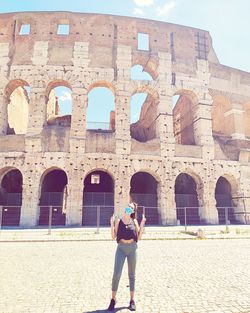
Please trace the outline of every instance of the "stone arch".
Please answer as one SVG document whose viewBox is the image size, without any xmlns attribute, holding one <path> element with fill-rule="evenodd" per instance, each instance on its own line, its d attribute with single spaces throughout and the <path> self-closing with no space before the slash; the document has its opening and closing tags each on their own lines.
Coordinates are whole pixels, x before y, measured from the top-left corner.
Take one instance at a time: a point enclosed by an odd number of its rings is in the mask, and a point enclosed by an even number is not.
<svg viewBox="0 0 250 313">
<path fill-rule="evenodd" d="M 52 225 L 65 225 L 65 220 L 66 214 L 68 193 L 67 190 L 68 178 L 66 172 L 62 169 L 58 167 L 54 166 L 49 168 L 45 170 L 41 177 L 40 182 L 40 195 L 39 204 L 40 208 L 39 225 L 48 225 L 49 221 L 49 217 L 50 207 L 52 207 Z"/>
<path fill-rule="evenodd" d="M 200 214 L 199 209 L 203 203 L 203 184 L 201 178 L 196 174 L 191 171 L 183 171 L 176 176 L 175 181 L 175 199 L 177 214 L 177 218 L 181 224 L 185 224 L 185 212 L 186 214 L 186 220 L 187 224 L 200 224 Z"/>
<path fill-rule="evenodd" d="M 232 122 L 230 119 L 230 117 L 225 115 L 232 107 L 232 106 L 229 100 L 223 95 L 215 95 L 213 96 L 212 97 L 213 101 L 211 110 L 212 124 L 212 130 L 214 135 L 223 135 L 228 136 L 231 134 L 233 127 Z"/>
<path fill-rule="evenodd" d="M 114 211 L 114 194 L 115 182 L 114 177 L 108 170 L 104 169 L 97 168 L 87 172 L 83 181 L 83 196 L 82 221 L 82 225 L 89 226 L 96 226 L 98 222 L 97 221 L 98 215 L 101 217 L 99 221 L 100 225 L 108 225 L 110 217 Z"/>
<path fill-rule="evenodd" d="M 116 95 L 116 91 L 115 86 L 111 83 L 105 80 L 98 80 L 93 82 L 88 86 L 87 87 L 87 93 L 89 93 L 93 90 L 92 89 L 99 87 L 103 87 L 111 90 L 114 96 Z"/>
<path fill-rule="evenodd" d="M 215 194 L 216 206 L 218 211 L 219 223 L 224 224 L 226 223 L 226 215 L 228 218 L 228 222 L 229 220 L 231 224 L 237 222 L 237 215 L 235 215 L 236 208 L 238 204 L 238 201 L 239 185 L 236 179 L 233 175 L 229 174 L 224 174 L 220 176 L 219 176 L 217 180 L 216 179 Z"/>
<path fill-rule="evenodd" d="M 182 89 L 175 92 L 173 97 L 176 103 L 173 104 L 173 127 L 175 139 L 176 143 L 180 144 L 189 145 L 195 145 L 194 127 L 195 111 L 195 107 L 198 103 L 198 97 L 193 91 L 189 90 Z M 175 96 L 179 96 L 178 98 Z"/>
<path fill-rule="evenodd" d="M 158 196 L 160 188 L 159 187 L 159 181 L 155 178 L 156 174 L 152 175 L 152 171 L 147 171 L 141 170 L 136 172 L 131 176 L 130 185 L 130 195 L 131 201 L 138 203 L 138 219 L 140 220 L 144 210 L 147 220 L 147 224 L 152 225 L 157 225 L 161 222 L 160 219 L 160 214 L 158 206 Z"/>
<path fill-rule="evenodd" d="M 158 110 L 157 111 L 157 107 L 159 102 L 159 97 L 158 93 L 148 86 L 137 86 L 136 90 L 132 94 L 130 104 L 131 107 L 130 112 L 130 134 L 132 138 L 140 142 L 146 142 L 150 140 L 155 139 L 157 135 L 156 127 Z"/>
<path fill-rule="evenodd" d="M 55 79 L 48 84 L 46 90 L 46 96 L 47 118 L 47 124 L 49 125 L 70 126 L 71 122 L 72 108 L 72 100 L 71 96 L 72 92 L 72 86 L 68 81 L 60 79 Z"/>
<path fill-rule="evenodd" d="M 3 207 L 2 220 L 2 226 L 19 226 L 20 220 L 22 201 L 23 180 L 23 176 L 21 172 L 18 168 L 14 167 L 6 167 L 0 170 L 0 203 Z"/>
<path fill-rule="evenodd" d="M 5 89 L 5 96 L 7 116 L 6 134 L 24 134 L 27 132 L 29 112 L 29 98 L 30 86 L 27 81 L 20 79 L 15 79 L 10 81 L 7 85 Z"/>
<path fill-rule="evenodd" d="M 243 115 L 244 119 L 244 131 L 245 135 L 249 140 L 250 138 L 250 101 L 249 101 L 245 103 L 244 103 L 243 107 L 244 113 Z"/>
</svg>

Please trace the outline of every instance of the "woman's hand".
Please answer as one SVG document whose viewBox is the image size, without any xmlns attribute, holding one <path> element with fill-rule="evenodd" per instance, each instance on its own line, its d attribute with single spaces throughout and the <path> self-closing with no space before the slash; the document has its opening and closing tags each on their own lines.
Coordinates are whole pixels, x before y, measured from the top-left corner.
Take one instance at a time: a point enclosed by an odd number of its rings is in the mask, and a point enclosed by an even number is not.
<svg viewBox="0 0 250 313">
<path fill-rule="evenodd" d="M 141 224 L 139 225 L 143 226 L 144 226 L 144 225 L 146 221 L 146 219 L 145 214 L 142 214 L 142 217 Z"/>
<path fill-rule="evenodd" d="M 113 226 L 114 226 L 115 217 L 114 214 L 113 214 L 110 219 L 110 225 Z"/>
</svg>

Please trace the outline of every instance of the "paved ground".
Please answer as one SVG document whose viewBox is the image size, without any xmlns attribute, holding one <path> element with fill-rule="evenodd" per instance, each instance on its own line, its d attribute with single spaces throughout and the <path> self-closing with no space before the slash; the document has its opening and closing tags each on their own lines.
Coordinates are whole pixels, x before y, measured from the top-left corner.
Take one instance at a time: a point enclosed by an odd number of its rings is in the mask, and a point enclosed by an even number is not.
<svg viewBox="0 0 250 313">
<path fill-rule="evenodd" d="M 250 240 L 246 239 L 228 240 L 156 240 L 140 241 L 138 250 L 139 256 L 137 272 L 137 312 L 170 313 L 201 313 L 205 312 L 220 313 L 250 313 Z M 92 313 L 103 312 L 109 303 L 112 271 L 116 243 L 108 241 L 85 241 L 81 242 L 21 242 L 0 243 L 0 313 Z M 129 296 L 127 269 L 125 266 L 120 284 L 117 307 L 119 312 L 127 312 Z"/>
<path fill-rule="evenodd" d="M 61 227 L 53 228 L 50 235 L 48 235 L 48 229 L 44 228 L 32 228 L 28 229 L 16 228 L 5 228 L 0 231 L 0 242 L 13 241 L 69 241 L 88 241 L 95 240 L 93 241 L 111 240 L 110 231 L 110 227 L 102 227 L 99 229 L 99 233 L 96 233 L 97 229 L 96 228 L 78 227 L 73 228 L 67 227 Z M 250 238 L 250 225 L 229 225 L 226 229 L 226 225 L 195 225 L 186 227 L 186 233 L 184 226 L 147 226 L 146 231 L 143 236 L 143 239 L 147 240 L 164 239 L 197 239 L 197 230 L 201 229 L 207 239 L 228 239 L 232 238 L 237 239 L 241 238 L 243 239 Z"/>
</svg>

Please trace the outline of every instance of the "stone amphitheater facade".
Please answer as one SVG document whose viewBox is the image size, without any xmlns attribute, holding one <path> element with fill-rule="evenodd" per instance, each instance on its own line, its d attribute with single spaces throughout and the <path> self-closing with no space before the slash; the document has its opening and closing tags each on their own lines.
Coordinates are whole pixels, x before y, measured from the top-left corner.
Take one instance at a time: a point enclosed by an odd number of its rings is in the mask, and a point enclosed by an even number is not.
<svg viewBox="0 0 250 313">
<path fill-rule="evenodd" d="M 17 171 L 21 177 L 20 226 L 33 226 L 38 224 L 42 185 L 45 176 L 54 171 L 63 171 L 67 178 L 67 206 L 65 218 L 66 225 L 82 225 L 84 194 L 84 181 L 89 174 L 104 172 L 112 178 L 115 211 L 119 212 L 128 201 L 131 190 L 131 178 L 138 173 L 153 178 L 156 183 L 157 211 L 162 225 L 175 224 L 177 220 L 176 183 L 181 174 L 187 182 L 191 179 L 195 184 L 200 223 L 218 224 L 219 220 L 217 207 L 216 190 L 220 178 L 227 182 L 236 221 L 242 218 L 236 214 L 250 208 L 250 73 L 220 64 L 212 45 L 212 39 L 208 31 L 157 21 L 119 16 L 65 12 L 23 12 L 17 13 L 0 14 L 0 182 L 2 190 L 6 189 L 8 184 L 15 184 Z M 86 127 L 86 116 L 89 92 L 96 87 L 105 87 L 111 90 L 115 98 L 115 107 L 113 121 L 115 128 L 107 132 L 89 131 Z M 72 113 L 70 123 L 49 125 L 46 116 L 50 91 L 57 86 L 66 86 L 72 90 Z M 137 124 L 130 127 L 130 102 L 132 95 L 144 92 L 148 95 L 144 109 Z M 149 81 L 131 79 L 131 68 L 135 65 L 141 65 L 153 78 Z M 138 34 L 146 34 L 149 42 L 149 49 L 138 49 Z M 13 131 L 10 126 L 11 117 L 26 131 Z M 57 33 L 58 25 L 68 25 L 69 34 L 63 35 Z M 28 106 L 23 116 L 22 100 L 19 93 L 26 96 Z M 30 32 L 25 35 L 19 33 L 23 25 L 30 25 Z M 173 110 L 172 101 L 175 95 L 180 96 Z M 29 99 L 24 91 L 26 86 L 30 87 Z M 16 98 L 17 104 L 10 106 Z M 140 134 L 145 134 L 141 141 Z M 2 198 L 2 205 L 7 205 Z"/>
</svg>

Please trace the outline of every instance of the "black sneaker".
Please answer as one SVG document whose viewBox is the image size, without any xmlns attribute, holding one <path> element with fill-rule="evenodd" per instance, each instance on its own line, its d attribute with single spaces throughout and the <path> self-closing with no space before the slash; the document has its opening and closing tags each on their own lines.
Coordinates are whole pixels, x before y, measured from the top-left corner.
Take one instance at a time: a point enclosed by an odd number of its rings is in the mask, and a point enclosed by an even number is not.
<svg viewBox="0 0 250 313">
<path fill-rule="evenodd" d="M 111 299 L 108 309 L 108 311 L 113 311 L 116 303 L 117 302 L 113 299 Z"/>
<path fill-rule="evenodd" d="M 131 300 L 128 308 L 130 311 L 136 311 L 136 307 L 135 302 L 134 300 Z"/>
</svg>

